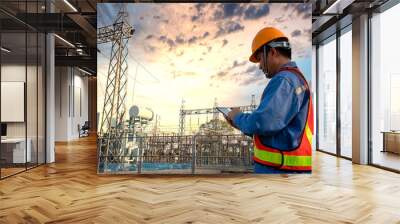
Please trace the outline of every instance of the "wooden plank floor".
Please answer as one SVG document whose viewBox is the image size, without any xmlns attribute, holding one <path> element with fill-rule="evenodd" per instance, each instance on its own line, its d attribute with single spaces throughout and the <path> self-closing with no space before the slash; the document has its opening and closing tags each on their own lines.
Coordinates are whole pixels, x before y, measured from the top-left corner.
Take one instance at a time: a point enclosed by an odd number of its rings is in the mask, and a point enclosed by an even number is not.
<svg viewBox="0 0 400 224">
<path fill-rule="evenodd" d="M 312 175 L 248 175 L 202 176 L 96 176 L 96 143 L 94 138 L 86 138 L 69 144 L 56 144 L 56 163 L 38 168 L 0 181 L 0 223 L 276 223 L 400 223 L 400 175 L 368 166 L 352 165 L 350 161 L 345 160 L 321 153 L 314 153 L 314 171 Z"/>
</svg>

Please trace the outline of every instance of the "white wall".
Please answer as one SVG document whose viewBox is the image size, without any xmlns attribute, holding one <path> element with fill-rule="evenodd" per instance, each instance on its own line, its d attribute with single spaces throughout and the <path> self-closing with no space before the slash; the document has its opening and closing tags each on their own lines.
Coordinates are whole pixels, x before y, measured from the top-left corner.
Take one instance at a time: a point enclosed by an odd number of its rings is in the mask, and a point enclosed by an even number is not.
<svg viewBox="0 0 400 224">
<path fill-rule="evenodd" d="M 56 125 L 55 138 L 56 141 L 67 141 L 79 138 L 78 128 L 78 124 L 83 125 L 88 119 L 88 78 L 83 76 L 81 72 L 75 68 L 69 67 L 56 67 L 56 80 L 55 87 L 56 85 L 55 98 L 55 127 Z"/>
<path fill-rule="evenodd" d="M 69 80 L 70 78 L 68 74 L 68 67 L 56 67 L 55 70 L 55 141 L 68 141 L 68 116 L 69 118 L 68 109 L 69 107 L 68 102 L 69 98 L 68 94 L 69 90 L 68 90 L 70 82 Z"/>
<path fill-rule="evenodd" d="M 12 81 L 25 82 L 26 69 L 25 64 L 23 65 L 8 65 L 6 64 L 1 66 L 1 81 Z M 25 122 L 7 122 L 7 136 L 10 137 L 25 137 Z M 28 72 L 33 68 L 29 66 L 28 66 Z M 1 110 L 7 110 L 7 108 L 1 108 Z"/>
</svg>

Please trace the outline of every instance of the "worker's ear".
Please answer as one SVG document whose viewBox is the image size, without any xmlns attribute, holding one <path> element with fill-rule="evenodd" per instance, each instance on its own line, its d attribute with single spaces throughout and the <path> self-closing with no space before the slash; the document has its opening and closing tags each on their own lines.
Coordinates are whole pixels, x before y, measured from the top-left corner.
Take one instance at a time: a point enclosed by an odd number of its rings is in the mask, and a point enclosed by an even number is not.
<svg viewBox="0 0 400 224">
<path fill-rule="evenodd" d="M 276 56 L 278 53 L 276 49 L 275 48 L 271 48 L 269 52 L 271 53 L 271 56 Z"/>
</svg>

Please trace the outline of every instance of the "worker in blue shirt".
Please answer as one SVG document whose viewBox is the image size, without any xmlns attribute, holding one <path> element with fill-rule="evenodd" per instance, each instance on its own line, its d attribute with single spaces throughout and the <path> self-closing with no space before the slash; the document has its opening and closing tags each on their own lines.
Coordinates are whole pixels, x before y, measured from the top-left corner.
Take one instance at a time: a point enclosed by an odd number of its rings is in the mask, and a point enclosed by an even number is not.
<svg viewBox="0 0 400 224">
<path fill-rule="evenodd" d="M 287 38 L 282 32 L 274 28 L 268 27 L 261 30 L 256 36 L 253 41 L 252 48 L 253 53 L 250 58 L 250 62 L 259 63 L 260 68 L 270 80 L 262 95 L 260 104 L 256 110 L 251 113 L 247 113 L 241 112 L 238 108 L 234 108 L 226 117 L 230 124 L 244 133 L 254 138 L 254 160 L 255 162 L 254 173 L 311 173 L 311 142 L 313 130 L 311 95 L 306 81 L 297 67 L 296 63 L 291 60 L 291 49 Z"/>
</svg>

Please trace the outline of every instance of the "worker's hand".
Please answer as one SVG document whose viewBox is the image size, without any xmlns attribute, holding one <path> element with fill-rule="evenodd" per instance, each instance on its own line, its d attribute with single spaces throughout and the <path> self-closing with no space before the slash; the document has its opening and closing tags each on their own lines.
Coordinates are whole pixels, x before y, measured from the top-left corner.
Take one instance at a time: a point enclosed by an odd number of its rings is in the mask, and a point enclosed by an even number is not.
<svg viewBox="0 0 400 224">
<path fill-rule="evenodd" d="M 237 106 L 236 108 L 232 108 L 232 109 L 228 114 L 227 116 L 224 116 L 228 123 L 233 127 L 237 129 L 238 129 L 233 123 L 233 119 L 237 113 L 238 114 L 240 112 L 241 112 L 239 108 Z"/>
<path fill-rule="evenodd" d="M 234 117 L 239 113 L 241 112 L 239 108 L 240 107 L 234 107 L 228 114 L 227 118 L 232 121 L 233 121 Z"/>
</svg>

